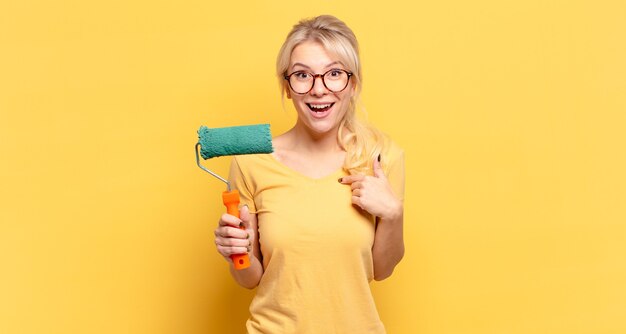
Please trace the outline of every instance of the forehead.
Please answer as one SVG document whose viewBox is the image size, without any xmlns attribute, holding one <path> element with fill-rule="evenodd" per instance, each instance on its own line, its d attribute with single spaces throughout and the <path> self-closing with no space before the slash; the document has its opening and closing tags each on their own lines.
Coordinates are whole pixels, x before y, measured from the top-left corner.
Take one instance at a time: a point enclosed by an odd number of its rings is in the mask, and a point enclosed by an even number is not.
<svg viewBox="0 0 626 334">
<path fill-rule="evenodd" d="M 338 62 L 342 63 L 340 58 L 335 54 L 329 51 L 320 43 L 312 41 L 306 41 L 296 46 L 292 51 L 290 59 L 290 67 L 294 67 L 295 63 L 303 64 L 313 69 L 321 69 L 332 63 Z"/>
</svg>

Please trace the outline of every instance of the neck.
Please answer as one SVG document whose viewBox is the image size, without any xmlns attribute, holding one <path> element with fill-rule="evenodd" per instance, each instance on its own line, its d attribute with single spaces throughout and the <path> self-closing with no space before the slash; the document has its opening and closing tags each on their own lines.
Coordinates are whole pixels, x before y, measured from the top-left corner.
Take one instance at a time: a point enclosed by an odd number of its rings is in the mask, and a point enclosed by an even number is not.
<svg viewBox="0 0 626 334">
<path fill-rule="evenodd" d="M 334 129 L 326 133 L 320 134 L 311 132 L 309 129 L 298 122 L 289 132 L 291 133 L 294 139 L 295 148 L 303 153 L 311 154 L 313 155 L 325 153 L 342 151 L 337 140 L 338 129 Z"/>
</svg>

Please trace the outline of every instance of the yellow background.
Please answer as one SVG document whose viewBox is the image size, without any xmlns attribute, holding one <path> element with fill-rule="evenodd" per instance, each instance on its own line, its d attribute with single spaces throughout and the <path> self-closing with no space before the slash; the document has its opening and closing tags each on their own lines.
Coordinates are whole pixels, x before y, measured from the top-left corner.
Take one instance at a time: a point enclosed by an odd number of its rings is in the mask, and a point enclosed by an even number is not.
<svg viewBox="0 0 626 334">
<path fill-rule="evenodd" d="M 626 4 L 622 1 L 441 1 L 407 2 L 319 1 L 38 1 L 1 1 L 0 19 L 0 333 L 241 333 L 253 293 L 234 285 L 223 260 L 214 249 L 212 230 L 223 208 L 219 197 L 224 186 L 196 167 L 192 150 L 200 124 L 216 127 L 270 122 L 274 136 L 288 129 L 294 121 L 293 108 L 282 109 L 274 73 L 274 58 L 290 27 L 301 18 L 329 12 L 348 22 L 361 41 L 364 70 L 363 100 L 370 121 L 392 136 L 407 151 L 406 256 L 390 279 L 372 284 L 379 311 L 389 333 L 567 333 L 626 333 Z M 206 162 L 219 173 L 226 174 L 229 157 Z"/>
</svg>

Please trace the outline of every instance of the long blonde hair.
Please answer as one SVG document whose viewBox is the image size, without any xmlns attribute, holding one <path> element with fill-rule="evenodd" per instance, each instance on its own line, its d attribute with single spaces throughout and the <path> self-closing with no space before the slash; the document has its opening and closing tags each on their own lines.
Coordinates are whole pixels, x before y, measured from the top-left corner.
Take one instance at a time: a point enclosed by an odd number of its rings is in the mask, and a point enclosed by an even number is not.
<svg viewBox="0 0 626 334">
<path fill-rule="evenodd" d="M 359 47 L 356 37 L 350 28 L 342 21 L 331 15 L 322 15 L 308 19 L 304 19 L 294 26 L 288 35 L 279 52 L 276 63 L 276 72 L 281 90 L 281 96 L 284 101 L 285 93 L 289 91 L 289 86 L 284 78 L 289 67 L 291 55 L 294 48 L 305 41 L 314 41 L 321 44 L 326 50 L 338 56 L 342 62 L 353 75 L 351 79 L 355 89 L 349 104 L 348 109 L 340 123 L 338 134 L 338 142 L 341 148 L 347 152 L 343 168 L 351 174 L 371 174 L 374 160 L 388 148 L 388 139 L 379 130 L 357 118 L 356 111 L 362 86 L 362 75 L 359 54 Z"/>
</svg>

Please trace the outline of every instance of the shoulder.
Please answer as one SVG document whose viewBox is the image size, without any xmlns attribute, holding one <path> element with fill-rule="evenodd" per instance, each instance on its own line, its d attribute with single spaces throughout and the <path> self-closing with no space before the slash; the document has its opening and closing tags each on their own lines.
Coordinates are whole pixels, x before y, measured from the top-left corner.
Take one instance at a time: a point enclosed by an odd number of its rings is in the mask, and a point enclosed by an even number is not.
<svg viewBox="0 0 626 334">
<path fill-rule="evenodd" d="M 388 134 L 371 125 L 367 125 L 370 131 L 368 135 L 363 138 L 367 141 L 366 146 L 377 152 L 380 152 L 381 157 L 380 158 L 383 169 L 387 169 L 385 167 L 403 160 L 404 156 L 404 149 L 394 141 L 391 138 Z"/>
<path fill-rule="evenodd" d="M 404 154 L 404 149 L 399 145 L 395 142 L 389 139 L 388 142 L 386 149 L 388 155 L 389 153 L 390 157 L 397 157 Z"/>
<path fill-rule="evenodd" d="M 249 189 L 254 189 L 258 179 L 262 179 L 270 172 L 269 156 L 268 154 L 252 154 L 248 155 L 239 155 L 233 156 L 231 161 L 229 179 L 234 182 L 243 182 Z"/>
<path fill-rule="evenodd" d="M 386 174 L 395 194 L 402 200 L 404 200 L 405 174 L 404 150 L 394 142 L 389 141 L 384 150 L 381 158 L 381 162 L 384 173 Z"/>
<path fill-rule="evenodd" d="M 404 149 L 395 142 L 387 137 L 385 143 L 382 154 L 381 159 L 384 165 L 390 166 L 399 163 L 403 163 L 404 157 Z"/>
<path fill-rule="evenodd" d="M 231 165 L 235 166 L 243 171 L 253 169 L 261 164 L 266 163 L 268 158 L 269 154 L 247 154 L 245 155 L 237 155 L 232 157 Z"/>
</svg>

